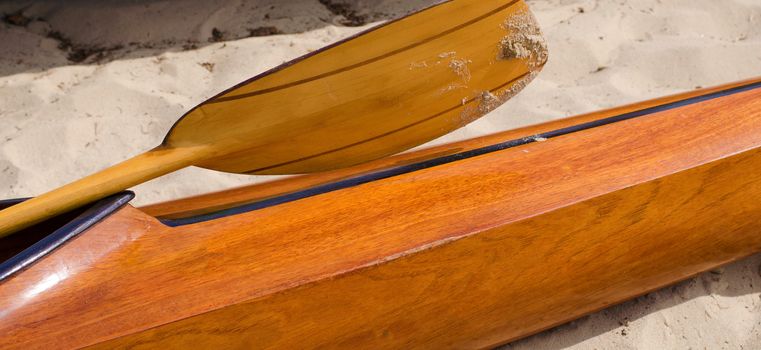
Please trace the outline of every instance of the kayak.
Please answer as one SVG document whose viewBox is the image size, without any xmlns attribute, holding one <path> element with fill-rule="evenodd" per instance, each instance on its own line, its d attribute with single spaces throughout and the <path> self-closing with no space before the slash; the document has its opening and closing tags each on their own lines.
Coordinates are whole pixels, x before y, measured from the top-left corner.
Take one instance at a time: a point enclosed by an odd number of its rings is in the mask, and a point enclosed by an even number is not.
<svg viewBox="0 0 761 350">
<path fill-rule="evenodd" d="M 0 241 L 0 348 L 348 348 L 490 348 L 547 329 L 761 251 L 761 129 L 761 78 L 668 97 L 381 159 L 356 166 L 137 208 L 128 204 L 133 194 L 125 191 L 76 211 L 42 223 Z M 19 204 L 22 199 L 0 202 L 0 208 Z"/>
</svg>

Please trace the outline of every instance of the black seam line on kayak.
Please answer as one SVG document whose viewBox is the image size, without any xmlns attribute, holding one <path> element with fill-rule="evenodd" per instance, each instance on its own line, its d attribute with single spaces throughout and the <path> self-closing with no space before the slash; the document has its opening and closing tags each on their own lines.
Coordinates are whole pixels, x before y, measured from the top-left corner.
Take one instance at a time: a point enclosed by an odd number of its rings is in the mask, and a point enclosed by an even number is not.
<svg viewBox="0 0 761 350">
<path fill-rule="evenodd" d="M 126 191 L 121 193 L 110 196 L 98 201 L 90 208 L 66 224 L 25 249 L 9 259 L 0 264 L 0 282 L 31 265 L 53 251 L 110 215 L 125 205 L 134 197 L 134 192 Z M 26 199 L 13 200 L 1 201 L 4 205 L 11 204 L 18 204 Z"/>
<path fill-rule="evenodd" d="M 446 164 L 511 148 L 532 143 L 542 139 L 549 139 L 640 117 L 659 112 L 666 111 L 754 89 L 761 88 L 761 81 L 751 84 L 733 88 L 645 109 L 576 125 L 527 137 L 512 140 L 480 148 L 429 160 L 380 171 L 330 183 L 252 203 L 197 216 L 175 219 L 158 219 L 167 226 L 174 227 L 193 224 L 217 219 L 262 209 L 356 186 Z"/>
<path fill-rule="evenodd" d="M 514 0 L 472 20 L 449 29 L 433 36 L 373 58 L 308 78 L 277 86 L 237 95 L 226 97 L 221 97 L 208 101 L 207 104 L 213 104 L 226 102 L 255 96 L 269 93 L 300 85 L 327 77 L 349 71 L 368 64 L 376 62 L 414 48 L 445 36 L 490 17 L 514 5 L 519 0 Z"/>
<path fill-rule="evenodd" d="M 249 171 L 243 171 L 247 174 L 252 174 L 284 166 L 333 153 L 352 147 L 379 139 L 393 134 L 413 127 L 423 123 L 429 121 L 456 110 L 464 107 L 478 99 L 478 97 L 474 97 L 453 107 L 428 117 L 419 120 L 415 122 L 370 138 L 337 148 L 285 162 Z M 499 86 L 489 91 L 493 93 L 522 79 L 528 76 L 531 72 L 527 72 L 522 75 Z"/>
</svg>

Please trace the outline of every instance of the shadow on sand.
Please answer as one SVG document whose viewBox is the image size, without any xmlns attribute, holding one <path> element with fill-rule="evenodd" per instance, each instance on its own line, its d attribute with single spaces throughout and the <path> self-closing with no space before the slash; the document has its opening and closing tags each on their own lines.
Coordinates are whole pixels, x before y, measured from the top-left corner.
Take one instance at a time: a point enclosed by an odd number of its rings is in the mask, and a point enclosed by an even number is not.
<svg viewBox="0 0 761 350">
<path fill-rule="evenodd" d="M 356 27 L 394 19 L 430 6 L 441 1 L 437 0 L 379 1 L 375 0 L 273 0 L 198 2 L 141 0 L 134 1 L 116 0 L 103 1 L 77 0 L 62 2 L 49 0 L 45 1 L 24 1 L 0 3 L 0 39 L 5 49 L 24 50 L 20 56 L 29 58 L 3 62 L 0 53 L 0 77 L 25 72 L 38 72 L 59 66 L 101 64 L 115 60 L 157 56 L 165 52 L 189 51 L 220 42 L 237 40 L 254 36 L 258 37 L 307 32 L 331 25 Z M 34 58 L 41 55 L 54 56 L 43 60 Z"/>
</svg>

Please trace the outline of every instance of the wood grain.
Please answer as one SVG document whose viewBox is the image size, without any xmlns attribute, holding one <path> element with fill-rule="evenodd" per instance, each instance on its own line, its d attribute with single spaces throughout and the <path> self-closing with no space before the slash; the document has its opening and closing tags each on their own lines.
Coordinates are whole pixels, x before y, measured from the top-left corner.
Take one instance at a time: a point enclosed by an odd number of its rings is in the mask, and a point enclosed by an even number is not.
<svg viewBox="0 0 761 350">
<path fill-rule="evenodd" d="M 400 152 L 452 131 L 482 116 L 503 103 L 530 82 L 546 61 L 546 50 L 534 19 L 523 0 L 451 0 L 384 25 L 279 67 L 242 83 L 192 109 L 175 124 L 160 147 L 103 171 L 0 212 L 0 238 L 33 224 L 173 171 L 192 165 L 234 173 L 265 174 L 305 173 L 341 168 Z M 529 53 L 512 50 L 516 45 Z"/>
<path fill-rule="evenodd" d="M 755 78 L 714 87 L 710 87 L 609 109 L 497 133 L 473 139 L 438 146 L 384 158 L 358 165 L 337 170 L 304 175 L 252 185 L 160 203 L 144 206 L 139 209 L 150 215 L 169 219 L 200 215 L 288 194 L 303 189 L 378 172 L 400 166 L 428 160 L 443 156 L 472 150 L 510 140 L 543 133 L 606 118 L 646 109 L 751 84 L 761 82 L 761 78 Z"/>
<path fill-rule="evenodd" d="M 24 202 L 0 211 L 0 238 L 1 238 L 60 214 L 74 210 L 82 206 L 151 179 L 190 166 L 195 159 L 209 153 L 207 148 L 199 147 L 187 147 L 185 148 L 158 148 L 142 154 L 106 169 Z"/>
<path fill-rule="evenodd" d="M 400 152 L 450 132 L 482 116 L 511 97 L 530 81 L 546 60 L 546 49 L 541 41 L 533 41 L 531 35 L 540 34 L 537 25 L 525 3 L 517 0 L 456 0 L 443 3 L 366 33 L 359 37 L 310 56 L 299 62 L 230 90 L 190 111 L 171 130 L 163 144 L 175 147 L 203 144 L 213 145 L 219 154 L 198 166 L 229 172 L 256 174 L 294 174 L 337 169 Z M 508 46 L 502 41 L 512 39 L 517 44 L 534 51 L 529 57 L 508 57 L 503 54 Z M 520 22 L 523 30 L 519 34 L 511 22 Z"/>
<path fill-rule="evenodd" d="M 761 106 L 760 88 L 575 133 L 239 215 L 170 229 L 137 209 L 128 206 L 20 274 L 0 285 L 0 348 L 184 348 L 193 347 L 222 348 L 484 348 L 525 336 L 761 250 L 761 202 Z"/>
<path fill-rule="evenodd" d="M 126 348 L 134 349 L 163 348 L 329 348 L 352 349 L 373 347 L 394 348 L 480 349 L 489 348 L 535 333 L 749 255 L 761 251 L 761 208 L 756 200 L 761 193 L 761 176 L 744 176 L 749 169 L 761 169 L 761 150 L 754 151 L 719 162 L 605 195 L 540 216 L 483 232 L 451 243 L 435 242 L 421 252 L 408 251 L 391 262 L 372 266 L 331 279 L 325 278 L 300 288 L 289 288 L 280 292 L 100 344 L 91 348 L 103 349 Z"/>
</svg>

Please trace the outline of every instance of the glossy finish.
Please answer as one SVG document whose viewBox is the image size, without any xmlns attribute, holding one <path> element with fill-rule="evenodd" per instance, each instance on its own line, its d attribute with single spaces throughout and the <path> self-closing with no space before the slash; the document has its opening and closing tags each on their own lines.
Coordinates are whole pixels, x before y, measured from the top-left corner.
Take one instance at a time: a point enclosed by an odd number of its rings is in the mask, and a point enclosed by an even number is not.
<svg viewBox="0 0 761 350">
<path fill-rule="evenodd" d="M 89 345 L 98 348 L 368 348 L 486 348 L 525 336 L 761 250 L 761 135 L 761 89 L 755 89 L 557 137 L 221 219 L 171 229 L 137 209 L 126 207 L 20 274 L 0 284 L 0 348 L 75 348 Z M 600 119 L 616 114 L 608 111 L 583 118 Z M 175 213 L 184 209 L 174 202 Z"/>
<path fill-rule="evenodd" d="M 508 141 L 521 140 L 527 138 L 532 139 L 537 135 L 555 134 L 559 130 L 571 129 L 624 115 L 639 114 L 644 111 L 682 103 L 689 100 L 702 99 L 723 94 L 736 89 L 745 89 L 761 84 L 761 79 L 751 79 L 716 87 L 707 88 L 614 108 L 607 110 L 502 132 L 474 139 L 439 146 L 385 158 L 355 166 L 332 171 L 306 175 L 253 185 L 161 203 L 146 206 L 139 208 L 150 215 L 170 220 L 215 213 L 224 210 L 282 197 L 302 191 L 375 174 L 397 168 L 485 148 Z"/>
<path fill-rule="evenodd" d="M 212 169 L 237 173 L 260 174 L 297 174 L 341 168 L 403 151 L 460 128 L 496 108 L 523 88 L 546 62 L 547 54 L 537 23 L 523 0 L 454 0 L 442 3 L 375 29 L 289 65 L 255 78 L 200 105 L 184 116 L 170 131 L 163 145 L 175 147 L 213 145 L 213 158 L 195 164 Z M 512 51 L 516 46 L 523 49 L 517 52 Z"/>
<path fill-rule="evenodd" d="M 0 282 L 30 266 L 70 240 L 98 223 L 128 203 L 135 195 L 131 192 L 124 192 L 103 199 L 87 207 L 78 209 L 74 212 L 65 214 L 60 218 L 55 218 L 36 226 L 29 228 L 30 232 L 20 235 L 0 239 L 0 246 L 4 247 L 0 254 Z M 0 201 L 0 208 L 21 203 L 26 199 L 14 200 Z"/>
<path fill-rule="evenodd" d="M 234 215 L 253 210 L 257 210 L 343 189 L 414 172 L 462 160 L 529 144 L 529 143 L 545 141 L 549 139 L 595 128 L 655 113 L 679 108 L 688 105 L 711 100 L 742 92 L 761 88 L 761 83 L 755 83 L 674 102 L 654 107 L 596 120 L 517 139 L 510 140 L 487 146 L 446 155 L 440 155 L 432 159 L 419 161 L 373 172 L 294 192 L 214 212 L 208 214 L 176 219 L 163 218 L 162 222 L 170 226 L 180 226 Z"/>
<path fill-rule="evenodd" d="M 100 172 L 0 212 L 0 238 L 35 223 L 176 170 L 193 165 L 228 172 L 254 174 L 283 174 L 306 173 L 346 167 L 403 151 L 455 130 L 483 116 L 522 90 L 546 63 L 546 48 L 533 15 L 522 0 L 450 0 L 381 26 L 257 76 L 212 98 L 191 110 L 175 124 L 159 147 Z"/>
</svg>

